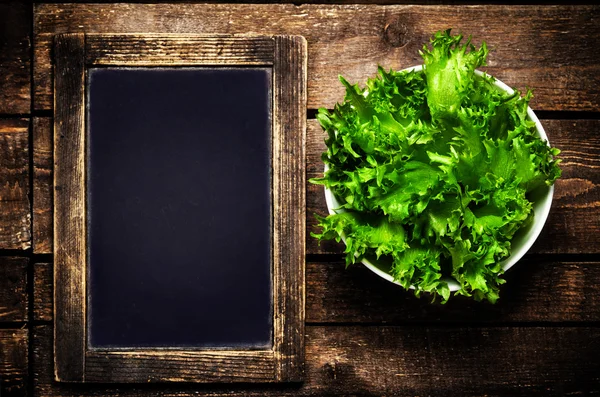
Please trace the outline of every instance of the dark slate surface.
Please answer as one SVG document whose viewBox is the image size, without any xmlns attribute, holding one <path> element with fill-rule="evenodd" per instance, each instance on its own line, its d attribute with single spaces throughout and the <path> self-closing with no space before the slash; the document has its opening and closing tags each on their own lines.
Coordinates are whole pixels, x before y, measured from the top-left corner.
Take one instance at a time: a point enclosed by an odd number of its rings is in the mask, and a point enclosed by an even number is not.
<svg viewBox="0 0 600 397">
<path fill-rule="evenodd" d="M 271 225 L 270 70 L 240 68 L 154 69 L 146 68 L 126 69 L 91 69 L 88 79 L 88 196 L 90 300 L 90 344 L 94 347 L 152 347 L 263 346 L 271 344 L 272 314 L 271 289 Z"/>
</svg>

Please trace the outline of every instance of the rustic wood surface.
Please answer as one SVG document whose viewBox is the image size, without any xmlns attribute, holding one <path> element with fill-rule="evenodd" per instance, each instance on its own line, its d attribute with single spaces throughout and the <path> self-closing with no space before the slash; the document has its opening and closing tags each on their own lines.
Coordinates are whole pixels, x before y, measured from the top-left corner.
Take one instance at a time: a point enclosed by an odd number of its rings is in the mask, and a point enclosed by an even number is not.
<svg viewBox="0 0 600 397">
<path fill-rule="evenodd" d="M 64 288 L 54 288 L 54 303 L 56 312 L 61 314 L 60 320 L 56 322 L 55 333 L 55 373 L 57 380 L 68 381 L 80 381 L 84 378 L 86 335 L 86 283 L 87 273 L 85 267 L 87 257 L 86 232 L 87 224 L 85 206 L 86 199 L 85 164 L 85 107 L 84 103 L 85 83 L 85 40 L 83 34 L 67 34 L 57 36 L 54 44 L 55 64 L 57 72 L 55 76 L 54 139 L 54 219 L 54 282 Z"/>
<path fill-rule="evenodd" d="M 354 265 L 346 269 L 343 261 L 310 262 L 306 263 L 306 324 L 347 324 L 351 323 L 370 324 L 451 324 L 472 323 L 498 325 L 519 323 L 546 324 L 566 322 L 587 322 L 592 323 L 600 321 L 600 293 L 596 290 L 600 280 L 600 262 L 554 262 L 551 257 L 529 256 L 506 274 L 507 284 L 501 287 L 501 299 L 494 305 L 477 303 L 462 297 L 456 297 L 444 305 L 432 304 L 426 299 L 417 299 L 411 292 L 407 292 L 380 278 L 362 265 Z M 35 320 L 53 321 L 52 300 L 52 264 L 35 264 L 33 314 Z"/>
<path fill-rule="evenodd" d="M 275 38 L 273 74 L 273 121 L 272 160 L 273 240 L 274 320 L 274 341 L 277 377 L 279 381 L 296 382 L 302 381 L 304 377 L 304 349 L 305 293 L 305 239 L 306 201 L 304 189 L 305 183 L 306 108 L 307 44 L 304 38 L 297 36 L 280 36 Z"/>
<path fill-rule="evenodd" d="M 33 129 L 32 133 L 33 137 L 33 201 L 32 205 L 33 225 L 33 253 L 51 253 L 53 249 L 53 167 L 53 122 L 52 118 L 42 117 L 37 117 L 33 119 Z"/>
<path fill-rule="evenodd" d="M 28 258 L 0 257 L 0 323 L 5 322 L 24 322 L 28 320 L 28 302 L 29 300 L 27 292 L 27 270 Z"/>
<path fill-rule="evenodd" d="M 32 317 L 34 321 L 52 321 L 54 313 L 53 312 L 53 303 L 54 299 L 53 294 L 53 269 L 52 264 L 46 263 L 36 263 L 33 267 L 33 310 Z"/>
<path fill-rule="evenodd" d="M 585 263 L 559 262 L 533 256 L 525 259 L 506 274 L 507 283 L 500 288 L 500 300 L 494 305 L 476 303 L 464 297 L 453 297 L 446 305 L 432 304 L 426 299 L 415 298 L 412 292 L 407 292 L 382 279 L 362 265 L 355 265 L 346 269 L 344 262 L 307 263 L 307 322 L 320 324 L 333 323 L 394 324 L 486 324 L 495 325 L 520 323 L 541 324 L 572 322 L 600 322 L 600 294 L 595 292 L 600 281 L 600 262 Z"/>
<path fill-rule="evenodd" d="M 600 365 L 596 356 L 600 346 L 600 329 L 593 327 L 501 327 L 339 326 L 334 328 L 323 326 L 310 326 L 306 328 L 306 378 L 303 384 L 273 388 L 258 385 L 226 386 L 212 385 L 201 389 L 188 386 L 100 386 L 83 388 L 75 385 L 53 383 L 52 376 L 51 326 L 35 326 L 33 334 L 34 388 L 36 395 L 65 397 L 85 395 L 96 396 L 116 395 L 125 397 L 152 396 L 216 396 L 235 395 L 256 396 L 387 395 L 404 396 L 429 395 L 481 395 L 483 390 L 488 395 L 530 396 L 535 395 L 586 395 L 597 391 L 600 383 Z"/>
<path fill-rule="evenodd" d="M 270 37 L 235 37 L 218 35 L 202 36 L 187 36 L 175 35 L 171 37 L 163 34 L 158 35 L 144 34 L 117 35 L 103 34 L 88 34 L 86 38 L 86 64 L 102 66 L 110 65 L 129 66 L 179 66 L 203 64 L 208 65 L 239 64 L 250 65 L 273 65 L 274 40 Z"/>
<path fill-rule="evenodd" d="M 27 383 L 29 360 L 28 348 L 29 344 L 28 329 L 0 329 L 0 397 L 27 396 Z"/>
<path fill-rule="evenodd" d="M 25 114 L 30 112 L 31 106 L 31 40 L 30 33 L 32 24 L 31 13 L 31 6 L 23 2 L 15 2 L 9 3 L 3 2 L 0 6 L 0 114 Z"/>
<path fill-rule="evenodd" d="M 536 88 L 536 97 L 533 104 L 536 109 L 596 111 L 600 105 L 600 65 L 592 48 L 600 47 L 600 6 L 475 6 L 467 7 L 445 6 L 405 6 L 256 4 L 249 5 L 213 4 L 123 4 L 114 5 L 38 4 L 35 9 L 34 30 L 35 34 L 34 71 L 35 109 L 52 109 L 52 80 L 50 62 L 51 34 L 68 32 L 117 33 L 160 32 L 165 33 L 235 33 L 304 35 L 308 42 L 308 108 L 331 107 L 342 96 L 343 90 L 337 78 L 340 73 L 350 81 L 363 81 L 376 73 L 377 65 L 398 69 L 422 63 L 418 51 L 435 31 L 451 27 L 474 36 L 477 42 L 486 40 L 492 49 L 487 71 L 511 86 Z"/>
<path fill-rule="evenodd" d="M 237 383 L 244 382 L 265 383 L 274 381 L 277 369 L 273 351 L 231 350 L 197 351 L 190 350 L 180 351 L 159 351 L 155 350 L 151 352 L 87 351 L 85 358 L 85 366 L 84 381 L 100 383 L 141 383 L 172 382 Z"/>
<path fill-rule="evenodd" d="M 0 256 L 21 258 L 0 261 L 0 315 L 0 396 L 159 396 L 240 395 L 258 396 L 335 395 L 525 395 L 600 395 L 599 329 L 600 319 L 600 207 L 599 176 L 600 143 L 597 132 L 600 126 L 600 53 L 594 50 L 600 43 L 600 6 L 430 5 L 458 1 L 418 1 L 426 6 L 400 5 L 404 0 L 353 0 L 364 5 L 334 4 L 338 0 L 322 0 L 315 4 L 206 5 L 200 4 L 35 5 L 19 3 L 0 4 L 0 217 Z M 492 45 L 488 71 L 510 85 L 535 88 L 534 110 L 539 111 L 551 142 L 562 150 L 563 178 L 557 182 L 550 218 L 533 252 L 507 273 L 499 302 L 492 306 L 458 298 L 443 306 L 422 301 L 384 281 L 360 265 L 344 268 L 341 244 L 324 243 L 319 248 L 313 238 L 306 238 L 306 382 L 286 386 L 244 385 L 116 385 L 81 386 L 55 382 L 53 371 L 52 210 L 52 117 L 52 72 L 49 67 L 52 32 L 266 33 L 303 34 L 308 40 L 308 108 L 332 107 L 344 94 L 336 75 L 340 74 L 357 83 L 374 74 L 377 63 L 392 69 L 420 63 L 418 50 L 433 31 L 452 26 Z M 323 134 L 315 120 L 308 120 L 306 178 L 318 176 L 322 169 Z M 307 234 L 314 228 L 313 213 L 326 213 L 321 187 L 306 183 Z M 31 42 L 36 44 L 33 69 L 31 63 Z M 31 363 L 27 351 L 31 329 Z"/>
<path fill-rule="evenodd" d="M 31 235 L 30 226 L 31 220 L 29 198 L 29 146 L 28 142 L 29 130 L 29 120 L 20 118 L 14 119 L 0 119 L 0 249 L 28 249 L 31 244 Z"/>
</svg>

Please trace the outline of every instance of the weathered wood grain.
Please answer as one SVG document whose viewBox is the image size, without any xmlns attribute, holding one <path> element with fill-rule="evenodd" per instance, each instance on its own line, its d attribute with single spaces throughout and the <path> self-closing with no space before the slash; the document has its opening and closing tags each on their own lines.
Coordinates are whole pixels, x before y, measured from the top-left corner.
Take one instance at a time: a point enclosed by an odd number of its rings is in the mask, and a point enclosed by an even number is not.
<svg viewBox="0 0 600 397">
<path fill-rule="evenodd" d="M 556 183 L 553 205 L 546 225 L 533 249 L 538 252 L 553 253 L 600 253 L 600 137 L 597 132 L 600 127 L 600 120 L 548 120 L 543 122 L 551 143 L 563 151 L 560 156 L 563 160 L 561 167 L 563 171 L 562 177 Z"/>
<path fill-rule="evenodd" d="M 533 394 L 556 395 L 585 395 L 600 390 L 600 364 L 596 358 L 600 351 L 600 330 L 595 327 L 452 327 L 386 326 L 358 327 L 343 326 L 333 327 L 306 327 L 306 347 L 307 365 L 305 383 L 295 386 L 234 385 L 220 386 L 214 385 L 200 389 L 187 386 L 142 385 L 133 387 L 100 385 L 83 388 L 69 384 L 52 382 L 52 335 L 50 326 L 37 326 L 34 330 L 34 387 L 36 395 L 52 397 L 119 395 L 125 397 L 152 396 L 223 396 L 227 395 L 266 396 L 378 395 L 410 396 L 421 395 L 496 395 L 529 396 Z"/>
<path fill-rule="evenodd" d="M 85 382 L 112 383 L 139 383 L 164 382 L 219 382 L 223 383 L 246 382 L 273 382 L 277 369 L 273 351 L 232 350 L 196 351 L 192 350 L 178 351 L 166 351 L 158 349 L 151 352 L 87 351 L 85 361 Z"/>
<path fill-rule="evenodd" d="M 555 394 L 582 393 L 598 390 L 600 379 L 598 362 L 595 357 L 600 347 L 599 330 L 595 328 L 476 328 L 404 327 L 341 327 L 335 330 L 324 328 L 309 329 L 307 337 L 307 356 L 318 373 L 310 372 L 316 384 L 333 394 L 340 393 L 390 395 L 396 394 L 417 395 L 479 395 L 483 394 L 528 395 L 536 393 Z"/>
<path fill-rule="evenodd" d="M 495 5 L 477 6 L 337 5 L 305 4 L 298 6 L 291 4 L 110 4 L 40 4 L 35 6 L 34 27 L 36 47 L 34 69 L 35 109 L 52 109 L 52 73 L 50 63 L 51 34 L 71 32 L 104 33 L 207 33 L 292 34 L 305 36 L 308 41 L 308 108 L 330 107 L 342 98 L 343 88 L 336 77 L 341 73 L 351 82 L 361 82 L 375 74 L 377 65 L 398 69 L 422 63 L 418 51 L 434 32 L 450 27 L 475 37 L 475 42 L 486 41 L 492 49 L 488 63 L 488 72 L 512 86 L 534 88 L 536 95 L 532 104 L 535 109 L 596 111 L 600 106 L 600 66 L 595 52 L 589 49 L 600 46 L 600 6 L 518 6 Z"/>
<path fill-rule="evenodd" d="M 28 329 L 0 329 L 0 396 L 5 397 L 23 397 L 27 395 L 28 370 Z"/>
<path fill-rule="evenodd" d="M 305 222 L 306 218 L 305 175 L 306 109 L 307 50 L 304 38 L 298 36 L 283 37 L 277 36 L 275 40 L 275 61 L 273 67 L 273 101 L 274 105 L 273 122 L 272 172 L 273 210 L 273 264 L 275 329 L 274 344 L 277 376 L 280 380 L 297 382 L 303 380 L 304 366 L 304 325 L 305 313 L 304 309 L 305 293 Z"/>
<path fill-rule="evenodd" d="M 531 251 L 537 253 L 600 253 L 600 138 L 597 133 L 600 128 L 600 120 L 541 120 L 552 145 L 562 150 L 561 157 L 562 177 L 556 182 L 553 204 L 545 227 Z M 327 215 L 323 187 L 307 183 L 307 254 L 342 253 L 344 248 L 343 244 L 327 241 L 320 244 L 308 234 L 312 231 L 318 231 L 314 214 Z M 315 120 L 309 120 L 307 137 L 307 178 L 322 176 L 322 163 L 320 156 L 325 149 L 324 139 L 326 135 Z"/>
<path fill-rule="evenodd" d="M 498 4 L 498 0 L 481 0 L 477 1 L 471 0 L 353 0 L 351 3 L 346 0 L 307 0 L 300 3 L 294 3 L 287 0 L 222 0 L 218 3 L 225 4 L 325 4 L 337 5 L 358 4 L 389 5 L 397 4 L 420 5 L 445 4 L 468 5 Z M 81 0 L 77 3 L 97 3 L 101 4 L 114 3 L 114 0 Z M 554 4 L 558 5 L 573 4 L 563 0 L 547 0 L 542 4 L 550 5 Z M 537 4 L 538 2 L 531 0 L 526 0 L 522 1 L 510 3 L 517 5 Z M 204 4 L 213 4 L 215 0 L 197 0 L 193 3 Z M 48 0 L 43 3 L 55 3 L 59 4 L 64 3 L 64 0 Z M 130 0 L 126 3 L 148 3 L 148 0 Z M 155 0 L 154 3 L 178 3 L 171 0 Z M 587 4 L 583 1 L 579 1 L 574 4 Z M 32 0 L 26 0 L 30 3 L 36 3 Z"/>
<path fill-rule="evenodd" d="M 86 63 L 91 65 L 148 66 L 180 66 L 201 64 L 206 65 L 273 65 L 274 43 L 273 37 L 261 36 L 238 36 L 222 35 L 196 36 L 137 34 L 119 35 L 103 34 L 97 35 L 89 33 L 86 37 Z"/>
<path fill-rule="evenodd" d="M 54 301 L 56 313 L 61 313 L 55 325 L 56 379 L 64 381 L 79 381 L 83 379 L 84 369 L 84 354 L 86 343 L 85 323 L 86 284 L 86 265 L 85 158 L 85 124 L 84 109 L 85 77 L 84 58 L 85 40 L 82 34 L 57 35 L 54 48 L 56 71 L 55 79 L 54 136 L 54 260 L 54 283 L 62 288 L 54 288 Z"/>
<path fill-rule="evenodd" d="M 0 119 L 0 249 L 18 249 L 23 250 L 28 249 L 31 245 L 29 189 L 29 154 L 28 143 L 29 119 Z"/>
<path fill-rule="evenodd" d="M 30 49 L 31 43 L 30 35 L 32 22 L 31 17 L 31 6 L 23 2 L 13 2 L 0 4 L 0 114 L 26 114 L 30 112 L 31 102 L 31 53 Z"/>
<path fill-rule="evenodd" d="M 453 296 L 446 305 L 430 303 L 427 297 L 415 298 L 413 292 L 384 280 L 360 264 L 352 265 L 346 269 L 343 262 L 308 263 L 307 268 L 307 322 L 323 324 L 330 323 L 408 324 L 425 322 L 432 323 L 436 322 L 458 324 L 467 323 L 505 324 L 516 323 L 600 322 L 600 294 L 595 292 L 600 281 L 600 262 L 580 263 L 557 262 L 536 257 L 529 257 L 516 264 L 505 276 L 507 283 L 500 287 L 500 300 L 495 304 L 479 303 L 461 296 Z"/>
<path fill-rule="evenodd" d="M 53 184 L 53 176 L 52 172 L 53 168 L 53 143 L 52 118 L 44 117 L 35 117 L 33 121 L 33 200 L 32 208 L 33 216 L 33 253 L 48 253 L 52 252 L 53 226 L 52 208 L 53 196 L 52 190 Z"/>
<path fill-rule="evenodd" d="M 33 252 L 37 254 L 48 254 L 53 252 L 53 141 L 53 119 L 50 117 L 35 117 L 33 124 L 33 206 L 32 210 L 33 214 Z"/>
<path fill-rule="evenodd" d="M 27 258 L 5 257 L 0 257 L 0 322 L 24 322 L 28 320 L 28 305 L 27 282 L 27 266 L 28 262 Z"/>
<path fill-rule="evenodd" d="M 581 263 L 558 262 L 548 257 L 528 256 L 506 274 L 507 283 L 501 287 L 500 300 L 494 305 L 474 302 L 469 298 L 453 297 L 446 305 L 430 304 L 427 298 L 416 299 L 412 292 L 406 292 L 402 288 L 382 279 L 360 264 L 353 265 L 346 269 L 344 263 L 337 261 L 306 263 L 306 321 L 310 324 L 362 323 L 369 324 L 416 324 L 424 322 L 446 324 L 475 323 L 495 324 L 526 323 L 552 323 L 569 322 L 588 323 L 600 321 L 600 294 L 597 290 L 600 280 L 600 262 Z M 34 320 L 52 321 L 52 272 L 50 264 L 36 264 L 34 268 Z"/>
<path fill-rule="evenodd" d="M 53 309 L 53 300 L 54 296 L 53 289 L 53 269 L 52 264 L 46 263 L 36 263 L 33 267 L 33 321 L 52 321 L 54 316 Z"/>
</svg>

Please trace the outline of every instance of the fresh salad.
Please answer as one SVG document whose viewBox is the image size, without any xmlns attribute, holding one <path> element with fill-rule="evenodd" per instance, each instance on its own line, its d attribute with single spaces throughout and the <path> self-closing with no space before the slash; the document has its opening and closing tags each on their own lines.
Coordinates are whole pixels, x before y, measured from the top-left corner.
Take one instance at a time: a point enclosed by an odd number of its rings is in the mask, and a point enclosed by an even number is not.
<svg viewBox="0 0 600 397">
<path fill-rule="evenodd" d="M 368 258 L 390 262 L 390 275 L 405 288 L 412 286 L 417 297 L 425 292 L 446 302 L 451 294 L 447 281 L 454 278 L 460 287 L 455 293 L 494 303 L 499 297 L 499 286 L 504 283 L 501 261 L 508 257 L 513 235 L 533 220 L 531 193 L 542 186 L 550 186 L 561 174 L 557 150 L 538 137 L 535 124 L 526 114 L 532 92 L 509 94 L 495 87 L 493 76 L 475 74 L 475 69 L 484 65 L 489 51 L 484 42 L 480 48 L 447 30 L 435 34 L 421 52 L 425 67 L 419 71 L 385 71 L 380 66 L 378 77 L 368 80 L 364 89 L 339 77 L 347 91 L 343 103 L 336 104 L 334 110 L 319 109 L 317 119 L 328 135 L 322 159 L 328 168 L 323 177 L 310 180 L 330 189 L 345 211 L 325 217 L 317 216 L 321 232 L 311 234 L 318 239 L 345 239 L 347 265 Z"/>
</svg>

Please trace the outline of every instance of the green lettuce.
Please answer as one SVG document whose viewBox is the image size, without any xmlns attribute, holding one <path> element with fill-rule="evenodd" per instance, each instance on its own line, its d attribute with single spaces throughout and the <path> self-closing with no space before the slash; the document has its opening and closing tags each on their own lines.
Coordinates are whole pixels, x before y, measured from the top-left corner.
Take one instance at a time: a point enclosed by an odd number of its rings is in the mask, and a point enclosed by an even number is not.
<svg viewBox="0 0 600 397">
<path fill-rule="evenodd" d="M 405 288 L 413 287 L 417 295 L 426 292 L 446 302 L 450 296 L 447 279 L 455 279 L 461 288 L 455 293 L 494 303 L 499 298 L 499 286 L 504 283 L 500 262 L 508 257 L 513 235 L 534 218 L 530 194 L 542 186 L 550 186 L 560 175 L 558 152 L 537 136 L 535 124 L 526 114 L 532 92 L 509 94 L 495 87 L 493 76 L 475 74 L 475 69 L 484 66 L 488 52 L 485 42 L 478 50 L 469 40 L 463 45 L 461 35 L 454 35 L 449 30 L 435 34 L 428 47 L 423 47 L 424 70 L 400 72 L 379 68 L 377 78 L 369 79 L 363 89 L 340 78 L 347 91 L 343 103 L 336 104 L 333 110 L 319 109 L 317 119 L 328 135 L 322 158 L 329 168 L 323 177 L 310 180 L 330 189 L 346 212 L 317 218 L 322 232 L 311 234 L 318 239 L 345 239 L 347 265 L 368 257 L 389 264 L 389 273 Z"/>
</svg>

